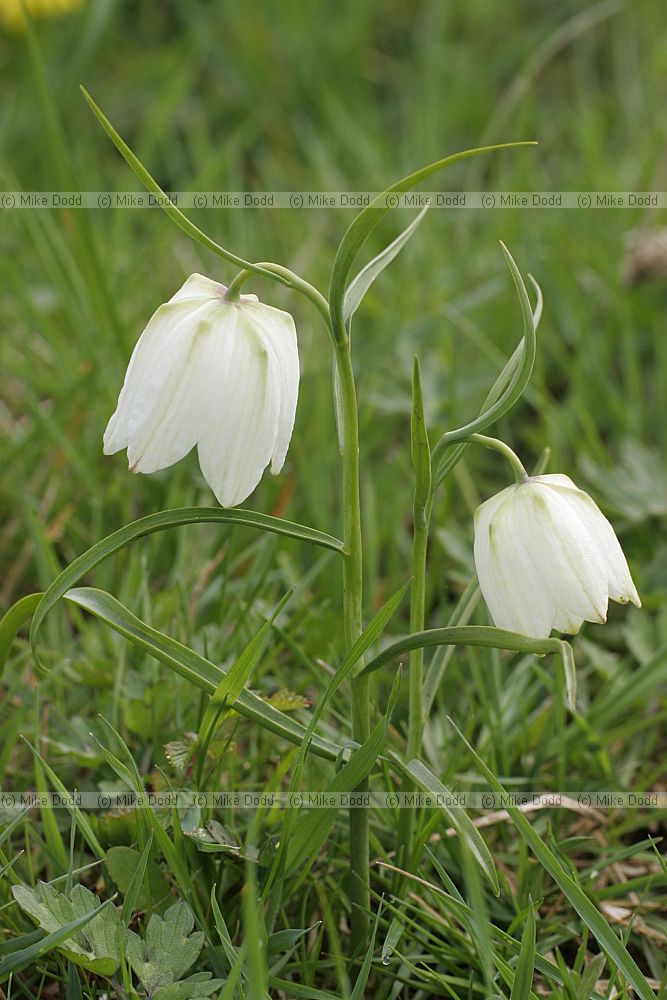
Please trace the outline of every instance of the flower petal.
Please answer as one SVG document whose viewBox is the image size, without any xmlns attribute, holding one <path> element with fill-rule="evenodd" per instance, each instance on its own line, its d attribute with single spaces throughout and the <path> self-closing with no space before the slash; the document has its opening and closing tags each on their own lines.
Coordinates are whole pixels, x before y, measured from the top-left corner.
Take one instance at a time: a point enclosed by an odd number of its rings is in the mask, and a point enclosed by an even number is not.
<svg viewBox="0 0 667 1000">
<path fill-rule="evenodd" d="M 539 638 L 547 637 L 550 633 L 556 609 L 548 588 L 529 557 L 523 550 L 522 541 L 521 507 L 518 500 L 521 488 L 517 485 L 508 488 L 482 505 L 475 513 L 475 559 L 481 590 L 496 626 Z"/>
<path fill-rule="evenodd" d="M 205 301 L 193 310 L 192 303 L 162 305 L 152 317 L 134 349 L 126 374 L 116 410 L 109 422 L 104 437 L 104 454 L 112 454 L 127 446 L 130 467 L 137 471 L 152 472 L 172 464 L 189 452 L 196 442 L 197 432 L 195 425 L 200 416 L 201 397 L 193 383 L 197 381 L 198 361 L 203 342 L 202 332 L 207 325 L 212 306 Z"/>
<path fill-rule="evenodd" d="M 256 331 L 254 322 L 249 322 L 243 308 L 234 308 L 235 327 L 227 330 L 229 352 L 220 348 L 210 363 L 215 374 L 217 398 L 198 443 L 199 462 L 204 476 L 222 506 L 234 506 L 242 502 L 255 488 L 272 455 L 277 437 L 280 406 L 280 382 L 272 365 L 269 351 Z"/>
<path fill-rule="evenodd" d="M 280 387 L 280 402 L 277 437 L 271 458 L 271 472 L 275 475 L 282 469 L 293 431 L 296 411 L 300 373 L 295 322 L 290 314 L 272 307 L 258 305 L 255 309 L 245 306 L 246 315 L 252 315 L 265 346 L 269 352 L 272 367 Z"/>
<path fill-rule="evenodd" d="M 600 559 L 605 567 L 609 597 L 613 600 L 622 603 L 630 602 L 641 608 L 641 601 L 631 576 L 625 556 L 612 526 L 591 497 L 583 491 L 578 489 L 573 485 L 572 489 L 559 491 L 562 497 L 569 505 L 593 539 L 598 549 Z"/>
<path fill-rule="evenodd" d="M 540 574 L 547 580 L 561 619 L 566 618 L 575 622 L 580 619 L 602 622 L 606 620 L 608 597 L 606 578 L 597 546 L 584 526 L 561 496 L 560 491 L 541 483 L 530 481 L 522 486 L 524 506 L 524 541 L 529 545 Z"/>
</svg>

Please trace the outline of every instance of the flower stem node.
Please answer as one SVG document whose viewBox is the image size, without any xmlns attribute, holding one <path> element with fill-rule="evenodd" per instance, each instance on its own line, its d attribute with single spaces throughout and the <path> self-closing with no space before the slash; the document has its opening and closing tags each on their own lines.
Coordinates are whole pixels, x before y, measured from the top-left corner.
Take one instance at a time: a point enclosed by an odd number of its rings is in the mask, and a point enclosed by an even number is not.
<svg viewBox="0 0 667 1000">
<path fill-rule="evenodd" d="M 131 357 L 117 406 L 104 434 L 104 454 L 113 454 L 126 448 L 131 472 L 151 473 L 175 464 L 196 446 L 203 475 L 222 507 L 231 507 L 241 503 L 252 493 L 269 463 L 273 474 L 281 472 L 293 430 L 298 393 L 299 365 L 295 324 L 290 314 L 259 302 L 255 294 L 226 299 L 226 286 L 194 273 L 171 299 L 157 309 L 139 339 Z"/>
<path fill-rule="evenodd" d="M 551 474 L 528 478 L 505 489 L 481 505 L 475 512 L 475 532 L 474 555 L 481 590 L 496 626 L 537 638 L 547 638 L 552 629 L 576 635 L 584 621 L 605 623 L 609 599 L 642 606 L 625 558 L 612 527 L 590 496 L 580 489 L 565 475 Z"/>
</svg>

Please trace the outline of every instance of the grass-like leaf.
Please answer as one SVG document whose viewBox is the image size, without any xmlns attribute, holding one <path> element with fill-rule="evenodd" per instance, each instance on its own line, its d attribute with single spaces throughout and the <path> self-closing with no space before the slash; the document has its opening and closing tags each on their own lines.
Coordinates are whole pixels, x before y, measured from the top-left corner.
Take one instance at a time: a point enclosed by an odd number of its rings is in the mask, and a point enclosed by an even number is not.
<svg viewBox="0 0 667 1000">
<path fill-rule="evenodd" d="M 106 592 L 92 588 L 79 588 L 70 591 L 65 595 L 68 600 L 94 615 L 137 646 L 167 665 L 177 673 L 211 694 L 215 692 L 224 675 L 225 671 L 186 646 L 150 627 L 135 616 L 117 600 Z M 244 689 L 235 701 L 235 708 L 238 713 L 291 742 L 300 746 L 306 734 L 306 729 L 294 719 L 281 712 L 252 692 Z M 311 751 L 330 760 L 335 760 L 340 750 L 339 746 L 323 738 L 314 736 L 309 744 Z"/>
<path fill-rule="evenodd" d="M 423 647 L 449 645 L 469 645 L 545 655 L 552 653 L 562 654 L 563 641 L 555 638 L 538 639 L 490 626 L 453 626 L 455 627 L 427 630 L 412 634 L 387 646 L 383 651 L 366 664 L 362 673 L 371 673 L 411 650 Z"/>
<path fill-rule="evenodd" d="M 529 899 L 525 926 L 522 937 L 521 948 L 511 992 L 510 1000 L 528 1000 L 531 996 L 535 962 L 536 938 L 536 924 L 534 907 L 531 899 Z"/>
<path fill-rule="evenodd" d="M 43 597 L 43 593 L 34 593 L 25 596 L 12 605 L 0 620 L 0 679 L 12 644 L 19 630 L 33 614 Z"/>
<path fill-rule="evenodd" d="M 541 314 L 541 293 L 538 286 L 533 282 L 538 291 L 538 306 L 534 315 L 523 279 L 513 258 L 506 246 L 501 243 L 501 247 L 512 276 L 518 296 L 521 309 L 523 325 L 523 337 L 517 349 L 510 359 L 514 369 L 505 388 L 493 402 L 483 407 L 481 413 L 470 422 L 444 434 L 435 445 L 433 452 L 434 476 L 435 485 L 440 484 L 452 467 L 443 457 L 445 452 L 450 446 L 469 438 L 471 434 L 481 432 L 509 412 L 521 397 L 530 379 L 534 365 L 536 353 L 536 333 L 537 327 L 535 316 Z M 492 390 L 498 385 L 498 379 Z M 512 363 L 516 355 L 516 363 Z"/>
<path fill-rule="evenodd" d="M 237 267 L 288 284 L 284 279 L 260 266 L 247 261 L 227 250 L 214 241 L 182 213 L 162 189 L 122 138 L 85 88 L 81 86 L 81 92 L 88 105 L 113 143 L 144 187 L 156 197 L 156 202 L 170 219 L 184 232 L 207 249 L 212 251 Z"/>
<path fill-rule="evenodd" d="M 521 141 L 511 143 L 499 144 L 460 151 L 423 167 L 399 180 L 388 188 L 361 211 L 348 228 L 339 245 L 334 262 L 330 282 L 329 296 L 332 326 L 337 340 L 345 337 L 345 294 L 349 284 L 350 274 L 356 257 L 370 235 L 382 219 L 392 208 L 386 195 L 407 192 L 424 180 L 450 165 L 484 153 L 537 144 L 529 141 Z"/>
<path fill-rule="evenodd" d="M 638 965 L 621 940 L 612 929 L 594 904 L 571 875 L 563 867 L 558 859 L 533 828 L 520 809 L 508 803 L 507 812 L 518 831 L 536 857 L 558 886 L 594 936 L 609 958 L 633 987 L 641 1000 L 656 1000 L 656 996 Z M 489 784 L 495 792 L 509 799 L 507 792 L 490 769 L 466 739 L 456 725 L 451 722 Z"/>
<path fill-rule="evenodd" d="M 367 739 L 359 749 L 353 751 L 350 758 L 337 773 L 326 788 L 326 793 L 343 793 L 352 792 L 369 774 L 379 756 L 384 750 L 390 718 L 398 696 L 401 676 L 397 675 L 392 686 L 386 714 L 376 725 Z M 317 853 L 327 836 L 335 817 L 341 811 L 337 805 L 329 808 L 318 808 L 308 813 L 292 832 L 287 850 L 286 869 L 288 874 Z"/>
<path fill-rule="evenodd" d="M 346 290 L 344 304 L 344 321 L 347 328 L 352 317 L 372 284 L 387 266 L 392 262 L 416 231 L 423 220 L 430 206 L 426 205 L 401 233 L 358 273 Z"/>
<path fill-rule="evenodd" d="M 433 796 L 437 808 L 441 810 L 451 824 L 457 831 L 492 887 L 495 895 L 499 895 L 499 883 L 492 856 L 481 835 L 463 809 L 451 808 L 447 805 L 452 796 L 450 791 L 420 760 L 412 760 L 402 767 L 403 773 L 410 778 L 413 783 L 424 792 Z M 396 763 L 396 758 L 392 756 L 392 760 Z"/>
<path fill-rule="evenodd" d="M 30 633 L 31 646 L 36 663 L 40 665 L 36 647 L 37 636 L 42 623 L 51 608 L 87 573 L 113 554 L 137 539 L 155 532 L 189 524 L 210 523 L 226 523 L 247 526 L 290 537 L 343 553 L 344 547 L 340 540 L 311 528 L 268 515 L 239 508 L 235 509 L 195 507 L 162 511 L 139 519 L 114 532 L 97 543 L 75 560 L 56 578 L 43 595 L 34 612 Z"/>
</svg>

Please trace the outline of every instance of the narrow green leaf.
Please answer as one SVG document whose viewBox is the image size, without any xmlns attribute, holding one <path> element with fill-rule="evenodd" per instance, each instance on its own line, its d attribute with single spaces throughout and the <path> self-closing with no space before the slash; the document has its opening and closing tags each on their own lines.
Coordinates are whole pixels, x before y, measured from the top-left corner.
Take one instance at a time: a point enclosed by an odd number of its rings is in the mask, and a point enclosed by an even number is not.
<svg viewBox="0 0 667 1000">
<path fill-rule="evenodd" d="M 289 597 L 289 593 L 278 605 L 271 617 L 248 643 L 228 672 L 224 673 L 204 713 L 197 738 L 197 751 L 196 784 L 200 782 L 209 744 L 216 727 L 221 721 L 222 713 L 231 709 L 241 694 L 257 665 L 264 651 L 272 624 Z"/>
<path fill-rule="evenodd" d="M 434 456 L 440 457 L 442 450 L 453 444 L 468 438 L 471 434 L 481 432 L 508 412 L 520 398 L 529 380 L 533 370 L 536 352 L 536 327 L 533 312 L 523 279 L 513 258 L 506 246 L 501 242 L 501 247 L 504 254 L 518 294 L 523 323 L 523 336 L 520 357 L 507 387 L 501 396 L 472 421 L 443 435 L 434 449 Z M 435 481 L 441 482 L 441 474 L 438 470 Z"/>
<path fill-rule="evenodd" d="M 146 872 L 151 848 L 153 841 L 153 834 L 150 832 L 147 840 L 124 896 L 123 906 L 121 912 L 121 918 L 122 922 L 125 926 L 129 926 L 141 891 Z"/>
<path fill-rule="evenodd" d="M 385 746 L 388 726 L 400 689 L 400 671 L 393 682 L 386 713 L 376 725 L 368 738 L 359 749 L 353 751 L 349 759 L 337 773 L 326 788 L 326 793 L 343 793 L 352 792 L 369 774 Z M 334 821 L 340 810 L 338 806 L 328 808 L 318 808 L 309 812 L 292 833 L 287 851 L 286 870 L 288 874 L 292 872 L 308 859 L 315 856 L 324 842 Z"/>
<path fill-rule="evenodd" d="M 127 911 L 146 910 L 164 902 L 169 895 L 170 887 L 162 870 L 155 860 L 148 860 L 143 864 L 143 854 L 136 849 L 123 845 L 109 847 L 105 861 L 106 866 L 112 880 L 125 899 L 136 891 L 134 887 L 138 886 L 133 903 L 127 905 Z M 153 835 L 151 830 L 146 840 L 146 844 L 150 843 Z M 141 882 L 136 882 L 143 867 Z"/>
<path fill-rule="evenodd" d="M 54 860 L 63 872 L 68 870 L 68 855 L 60 829 L 57 822 L 55 810 L 51 809 L 48 804 L 40 808 L 40 817 L 44 839 Z M 36 755 L 33 759 L 35 778 L 35 783 L 38 793 L 43 794 L 49 791 L 44 771 L 40 760 Z M 35 738 L 39 740 L 39 732 Z"/>
<path fill-rule="evenodd" d="M 82 95 L 92 111 L 113 143 L 144 187 L 156 196 L 156 201 L 165 213 L 180 229 L 197 242 L 239 268 L 279 281 L 284 284 L 290 284 L 285 279 L 260 266 L 247 261 L 222 247 L 209 237 L 183 214 L 165 193 L 121 137 L 85 88 L 81 86 Z"/>
<path fill-rule="evenodd" d="M 606 957 L 602 952 L 592 958 L 582 973 L 580 981 L 576 988 L 576 1000 L 590 1000 L 596 985 L 602 974 L 606 960 Z"/>
<path fill-rule="evenodd" d="M 92 614 L 183 677 L 210 693 L 214 693 L 225 671 L 186 646 L 150 627 L 135 616 L 117 600 L 106 592 L 92 588 L 80 588 L 68 592 L 65 598 Z M 301 745 L 307 730 L 299 722 L 276 709 L 251 691 L 243 689 L 235 703 L 235 710 L 240 714 L 276 734 L 297 745 Z M 338 745 L 319 737 L 313 737 L 310 743 L 311 751 L 327 759 L 335 760 L 340 750 Z"/>
<path fill-rule="evenodd" d="M 576 666 L 572 647 L 568 642 L 562 641 L 560 650 L 565 680 L 568 706 L 572 713 L 576 713 Z"/>
<path fill-rule="evenodd" d="M 432 163 L 410 174 L 393 184 L 361 211 L 348 228 L 339 245 L 334 262 L 330 282 L 329 297 L 332 325 L 336 338 L 341 339 L 345 336 L 344 303 L 352 267 L 359 252 L 369 236 L 392 207 L 386 196 L 393 193 L 400 193 L 408 191 L 416 185 L 449 165 L 483 153 L 537 144 L 533 142 L 520 141 L 512 143 L 500 144 L 461 151 Z"/>
<path fill-rule="evenodd" d="M 38 759 L 45 773 L 56 792 L 60 795 L 69 813 L 74 817 L 81 834 L 93 853 L 98 859 L 103 860 L 105 856 L 105 852 L 97 838 L 88 820 L 75 803 L 71 791 L 67 789 L 63 783 L 44 759 L 24 736 L 24 741 L 36 759 Z"/>
<path fill-rule="evenodd" d="M 415 475 L 415 514 L 423 513 L 428 503 L 431 491 L 431 463 L 430 448 L 425 418 L 420 366 L 417 356 L 415 356 L 413 366 L 411 424 L 411 455 L 413 468 Z"/>
<path fill-rule="evenodd" d="M 415 759 L 404 765 L 404 771 L 418 788 L 435 798 L 436 807 L 440 809 L 468 847 L 472 855 L 492 887 L 496 897 L 500 892 L 498 879 L 492 856 L 481 835 L 464 809 L 450 807 L 448 803 L 453 797 L 451 791 L 420 761 Z M 394 762 L 398 759 L 392 756 Z"/>
<path fill-rule="evenodd" d="M 142 778 L 130 751 L 122 737 L 108 721 L 101 716 L 101 720 L 114 736 L 122 752 L 123 761 L 96 740 L 108 764 L 135 794 L 139 817 L 145 827 L 139 829 L 141 835 L 144 830 L 152 831 L 155 840 L 164 857 L 168 867 L 176 880 L 183 896 L 192 906 L 201 922 L 205 923 L 197 894 L 193 890 L 192 878 L 189 871 L 187 858 L 181 842 L 180 829 L 175 826 L 170 837 L 163 826 L 156 812 L 147 802 Z M 176 809 L 174 810 L 176 823 L 178 818 Z M 154 914 L 151 919 L 158 919 L 158 915 Z"/>
<path fill-rule="evenodd" d="M 0 961 L 0 981 L 4 982 L 11 973 L 20 971 L 31 966 L 50 951 L 58 947 L 75 933 L 80 930 L 101 913 L 103 909 L 113 905 L 111 900 L 107 900 L 101 907 L 97 907 L 91 911 L 71 921 L 28 947 L 15 952 Z"/>
<path fill-rule="evenodd" d="M 43 593 L 33 593 L 18 600 L 4 615 L 0 621 L 0 679 L 2 674 L 11 646 L 18 632 L 23 625 L 33 614 L 43 597 Z"/>
<path fill-rule="evenodd" d="M 414 633 L 389 645 L 379 654 L 367 663 L 362 672 L 368 675 L 410 650 L 423 647 L 449 645 L 470 645 L 545 655 L 552 653 L 561 653 L 561 640 L 554 638 L 538 639 L 490 626 L 455 626 L 455 627 L 436 629 Z"/>
<path fill-rule="evenodd" d="M 371 969 L 374 950 L 379 921 L 382 909 L 382 904 L 379 904 L 374 922 L 370 939 L 359 973 L 349 1000 L 364 1000 L 365 993 Z"/>
<path fill-rule="evenodd" d="M 536 925 L 534 908 L 532 901 L 529 897 L 527 914 L 515 976 L 511 992 L 510 1000 L 529 1000 L 531 995 L 535 961 L 536 941 Z"/>
<path fill-rule="evenodd" d="M 448 665 L 455 651 L 455 646 L 443 646 L 438 648 L 432 657 L 426 671 L 423 689 L 423 711 L 425 719 L 429 716 L 436 693 L 441 683 Z M 447 623 L 447 627 L 467 625 L 479 601 L 481 594 L 475 574 L 469 581 L 459 599 Z"/>
<path fill-rule="evenodd" d="M 524 329 L 522 337 L 514 351 L 497 377 L 482 405 L 478 416 L 478 420 L 485 421 L 491 409 L 496 407 L 494 420 L 498 420 L 500 415 L 506 411 L 504 408 L 517 386 L 517 381 L 521 379 L 521 371 L 526 375 L 527 370 L 525 351 L 525 340 L 527 330 L 531 337 L 536 335 L 543 309 L 543 299 L 540 287 L 531 275 L 528 275 L 537 296 L 536 307 L 532 314 L 532 323 L 529 328 L 524 320 Z M 458 443 L 444 458 L 444 453 L 450 446 L 441 438 L 434 448 L 433 455 L 433 464 L 435 468 L 435 485 L 440 484 L 456 465 L 468 447 L 466 443 Z M 510 400 L 509 407 L 514 404 Z M 523 299 L 520 300 L 523 308 Z"/>
<path fill-rule="evenodd" d="M 344 322 L 347 328 L 350 321 L 372 284 L 382 272 L 396 257 L 415 232 L 423 220 L 430 206 L 426 205 L 396 239 L 386 247 L 357 274 L 348 287 L 345 293 L 343 312 Z"/>
<path fill-rule="evenodd" d="M 215 926 L 226 957 L 230 967 L 233 968 L 238 959 L 239 954 L 232 942 L 231 937 L 216 897 L 216 885 L 214 884 L 211 889 L 210 897 L 211 909 L 213 914 Z M 242 974 L 245 975 L 245 970 L 242 970 Z"/>
<path fill-rule="evenodd" d="M 563 867 L 558 859 L 535 831 L 520 809 L 508 803 L 507 811 L 514 824 L 530 849 L 564 894 L 596 939 L 609 958 L 633 987 L 641 1000 L 656 1000 L 656 996 L 639 967 L 623 943 L 579 885 Z M 490 769 L 466 739 L 456 725 L 452 724 L 491 787 L 509 802 L 510 796 Z"/>
<path fill-rule="evenodd" d="M 252 527 L 304 541 L 342 553 L 345 549 L 341 541 L 319 531 L 278 518 L 240 508 L 227 509 L 219 508 L 193 507 L 163 511 L 143 517 L 125 526 L 98 542 L 69 565 L 50 585 L 35 609 L 30 634 L 31 649 L 37 665 L 41 666 L 36 648 L 37 634 L 49 610 L 87 573 L 106 559 L 138 538 L 160 531 L 189 524 L 214 523 L 227 523 Z"/>
<path fill-rule="evenodd" d="M 305 741 L 309 740 L 332 697 L 344 682 L 354 671 L 364 654 L 381 636 L 401 603 L 412 582 L 408 580 L 397 592 L 390 597 L 365 628 L 360 636 L 344 658 L 331 680 L 324 695 L 316 706 L 306 732 Z"/>
<path fill-rule="evenodd" d="M 67 985 L 66 1000 L 83 1000 L 83 995 L 78 971 L 76 964 L 70 961 L 68 964 L 68 970 Z"/>
</svg>

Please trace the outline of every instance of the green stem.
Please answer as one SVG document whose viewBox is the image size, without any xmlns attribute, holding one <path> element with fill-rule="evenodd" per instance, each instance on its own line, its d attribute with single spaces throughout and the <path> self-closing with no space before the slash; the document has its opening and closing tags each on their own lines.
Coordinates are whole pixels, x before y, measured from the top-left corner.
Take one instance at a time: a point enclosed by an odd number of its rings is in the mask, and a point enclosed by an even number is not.
<svg viewBox="0 0 667 1000">
<path fill-rule="evenodd" d="M 343 565 L 343 609 L 345 646 L 348 651 L 360 636 L 362 629 L 362 539 L 361 530 L 358 416 L 355 384 L 352 366 L 349 339 L 336 342 L 335 357 L 338 380 L 343 461 L 343 536 L 346 552 Z M 352 908 L 352 939 L 355 947 L 365 947 L 369 930 L 370 898 L 369 865 L 369 831 L 367 810 L 351 808 L 349 813 L 351 878 L 350 897 Z M 370 709 L 368 675 L 352 677 L 351 688 L 352 737 L 357 743 L 363 744 L 370 732 Z M 358 787 L 362 791 L 368 787 L 368 780 Z"/>
<path fill-rule="evenodd" d="M 471 435 L 468 440 L 472 442 L 477 443 L 501 453 L 511 464 L 514 470 L 517 483 L 525 482 L 530 478 L 525 468 L 516 454 L 506 443 L 498 439 L 475 433 Z"/>
<path fill-rule="evenodd" d="M 329 306 L 324 296 L 311 284 L 286 267 L 270 262 L 261 262 L 254 266 L 277 278 L 288 287 L 299 292 L 314 304 L 324 319 L 327 329 L 332 336 Z M 258 274 L 249 270 L 241 270 L 235 276 L 228 287 L 224 297 L 228 301 L 234 301 L 238 299 L 241 287 L 250 278 Z"/>
<path fill-rule="evenodd" d="M 432 501 L 430 496 L 426 508 L 419 508 L 415 504 L 414 517 L 414 530 L 412 560 L 412 574 L 410 620 L 410 634 L 425 630 L 426 560 Z M 408 759 L 420 757 L 425 719 L 423 707 L 423 682 L 424 652 L 422 648 L 411 652 L 409 660 L 409 725 L 407 749 Z"/>
<path fill-rule="evenodd" d="M 410 633 L 422 632 L 425 625 L 426 562 L 433 493 L 429 493 L 426 503 L 422 506 L 415 497 L 413 512 L 412 576 L 410 614 Z M 424 647 L 411 650 L 409 657 L 409 713 L 407 751 L 407 760 L 421 759 L 423 736 L 425 721 L 423 693 L 424 669 Z M 415 810 L 407 807 L 402 809 L 399 817 L 398 848 L 399 867 L 407 867 L 411 855 L 415 816 Z M 406 783 L 403 791 L 408 792 L 416 787 Z"/>
</svg>

